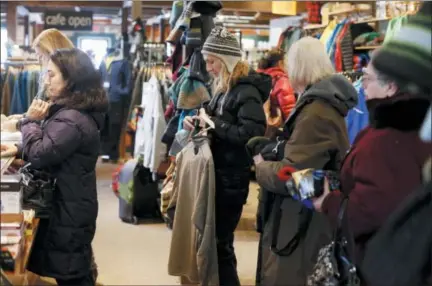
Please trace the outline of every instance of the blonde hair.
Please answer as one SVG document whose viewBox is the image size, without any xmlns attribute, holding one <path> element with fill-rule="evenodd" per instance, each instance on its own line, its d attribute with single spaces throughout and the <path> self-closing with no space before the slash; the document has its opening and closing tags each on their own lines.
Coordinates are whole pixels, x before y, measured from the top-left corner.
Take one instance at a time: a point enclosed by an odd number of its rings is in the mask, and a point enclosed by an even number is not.
<svg viewBox="0 0 432 286">
<path fill-rule="evenodd" d="M 37 48 L 47 57 L 55 51 L 59 49 L 70 49 L 75 47 L 68 37 L 57 29 L 47 29 L 40 33 L 33 42 L 32 48 Z"/>
<path fill-rule="evenodd" d="M 222 115 L 223 111 L 225 105 L 226 97 L 230 90 L 237 82 L 240 78 L 245 77 L 249 74 L 249 66 L 246 62 L 240 61 L 237 64 L 234 68 L 232 73 L 230 74 L 225 64 L 219 59 L 222 64 L 222 68 L 217 78 L 214 79 L 213 84 L 213 99 L 217 98 L 217 94 L 223 93 L 223 95 L 219 109 L 219 114 Z"/>
<path fill-rule="evenodd" d="M 290 48 L 287 58 L 287 69 L 292 87 L 297 91 L 303 89 L 307 86 L 315 83 L 335 73 L 335 70 L 332 64 L 323 44 L 318 39 L 310 37 L 304 37 L 293 44 Z"/>
<path fill-rule="evenodd" d="M 220 93 L 226 93 L 235 85 L 239 78 L 247 76 L 249 73 L 249 65 L 245 62 L 241 61 L 237 63 L 237 64 L 230 75 L 227 68 L 225 64 L 224 64 L 222 60 L 218 59 L 222 64 L 222 68 L 217 78 L 214 79 L 213 84 L 213 95 L 216 95 Z"/>
</svg>

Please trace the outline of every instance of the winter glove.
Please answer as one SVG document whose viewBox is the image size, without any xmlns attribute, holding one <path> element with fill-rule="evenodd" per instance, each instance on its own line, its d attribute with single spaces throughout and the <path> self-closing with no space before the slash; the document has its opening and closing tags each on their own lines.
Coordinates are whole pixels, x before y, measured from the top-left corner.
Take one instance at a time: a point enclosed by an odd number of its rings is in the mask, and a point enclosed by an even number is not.
<svg viewBox="0 0 432 286">
<path fill-rule="evenodd" d="M 269 138 L 263 137 L 253 137 L 247 142 L 246 147 L 247 152 L 251 159 L 262 152 L 263 149 L 266 145 L 271 144 L 271 140 Z"/>
</svg>

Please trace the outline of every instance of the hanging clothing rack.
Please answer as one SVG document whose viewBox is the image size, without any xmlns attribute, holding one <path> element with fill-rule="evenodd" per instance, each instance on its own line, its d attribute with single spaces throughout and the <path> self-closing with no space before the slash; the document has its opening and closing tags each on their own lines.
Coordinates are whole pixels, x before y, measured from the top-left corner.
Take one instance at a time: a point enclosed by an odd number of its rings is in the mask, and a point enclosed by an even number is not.
<svg viewBox="0 0 432 286">
<path fill-rule="evenodd" d="M 364 72 L 362 71 L 363 70 L 359 71 L 353 70 L 355 71 L 346 71 L 338 73 L 348 78 L 351 82 L 355 82 L 356 81 L 363 76 Z"/>
<path fill-rule="evenodd" d="M 35 61 L 31 60 L 32 61 L 6 61 L 1 63 L 1 64 L 14 66 L 18 66 L 33 65 L 40 65 L 39 61 Z"/>
<path fill-rule="evenodd" d="M 38 92 L 40 75 L 41 73 L 41 66 L 39 62 L 23 61 L 5 61 L 5 70 L 2 74 L 1 97 L 0 95 L 1 107 L 1 113 L 7 115 L 25 113 Z"/>
</svg>

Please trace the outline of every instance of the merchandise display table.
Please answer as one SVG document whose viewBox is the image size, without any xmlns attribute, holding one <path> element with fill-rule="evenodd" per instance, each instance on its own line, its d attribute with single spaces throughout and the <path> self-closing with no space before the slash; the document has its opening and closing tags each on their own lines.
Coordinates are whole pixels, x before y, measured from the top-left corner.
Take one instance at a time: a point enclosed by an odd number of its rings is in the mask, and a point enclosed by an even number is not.
<svg viewBox="0 0 432 286">
<path fill-rule="evenodd" d="M 15 157 L 9 157 L 5 158 L 1 158 L 1 171 L 0 175 L 3 175 L 5 172 L 9 167 L 12 163 L 14 161 Z"/>
<path fill-rule="evenodd" d="M 25 231 L 24 239 L 23 239 L 21 247 L 22 247 L 21 251 L 15 261 L 15 271 L 4 271 L 5 278 L 13 285 L 34 285 L 34 281 L 38 278 L 38 276 L 26 270 L 27 265 L 33 245 L 34 240 L 39 224 L 39 218 L 34 218 Z"/>
</svg>

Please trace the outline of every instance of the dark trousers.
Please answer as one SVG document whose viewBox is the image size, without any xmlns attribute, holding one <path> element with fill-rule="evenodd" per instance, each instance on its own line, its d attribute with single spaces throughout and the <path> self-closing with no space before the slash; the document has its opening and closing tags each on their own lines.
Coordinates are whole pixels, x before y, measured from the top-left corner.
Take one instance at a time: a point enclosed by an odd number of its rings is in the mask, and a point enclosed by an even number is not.
<svg viewBox="0 0 432 286">
<path fill-rule="evenodd" d="M 124 123 L 126 120 L 127 112 L 123 101 L 118 102 L 110 102 L 110 106 L 107 115 L 106 125 L 104 128 L 102 139 L 102 155 L 108 155 L 111 160 L 119 160 L 119 149 L 121 133 L 123 128 Z"/>
<path fill-rule="evenodd" d="M 219 281 L 221 286 L 240 286 L 240 283 L 237 271 L 237 262 L 234 250 L 234 232 L 237 226 L 241 216 L 243 205 L 226 205 L 216 204 L 216 226 L 217 248 L 219 275 Z"/>
<path fill-rule="evenodd" d="M 95 286 L 95 281 L 94 281 L 92 272 L 89 272 L 89 274 L 83 277 L 66 280 L 60 279 L 56 279 L 57 284 L 60 286 Z"/>
</svg>

